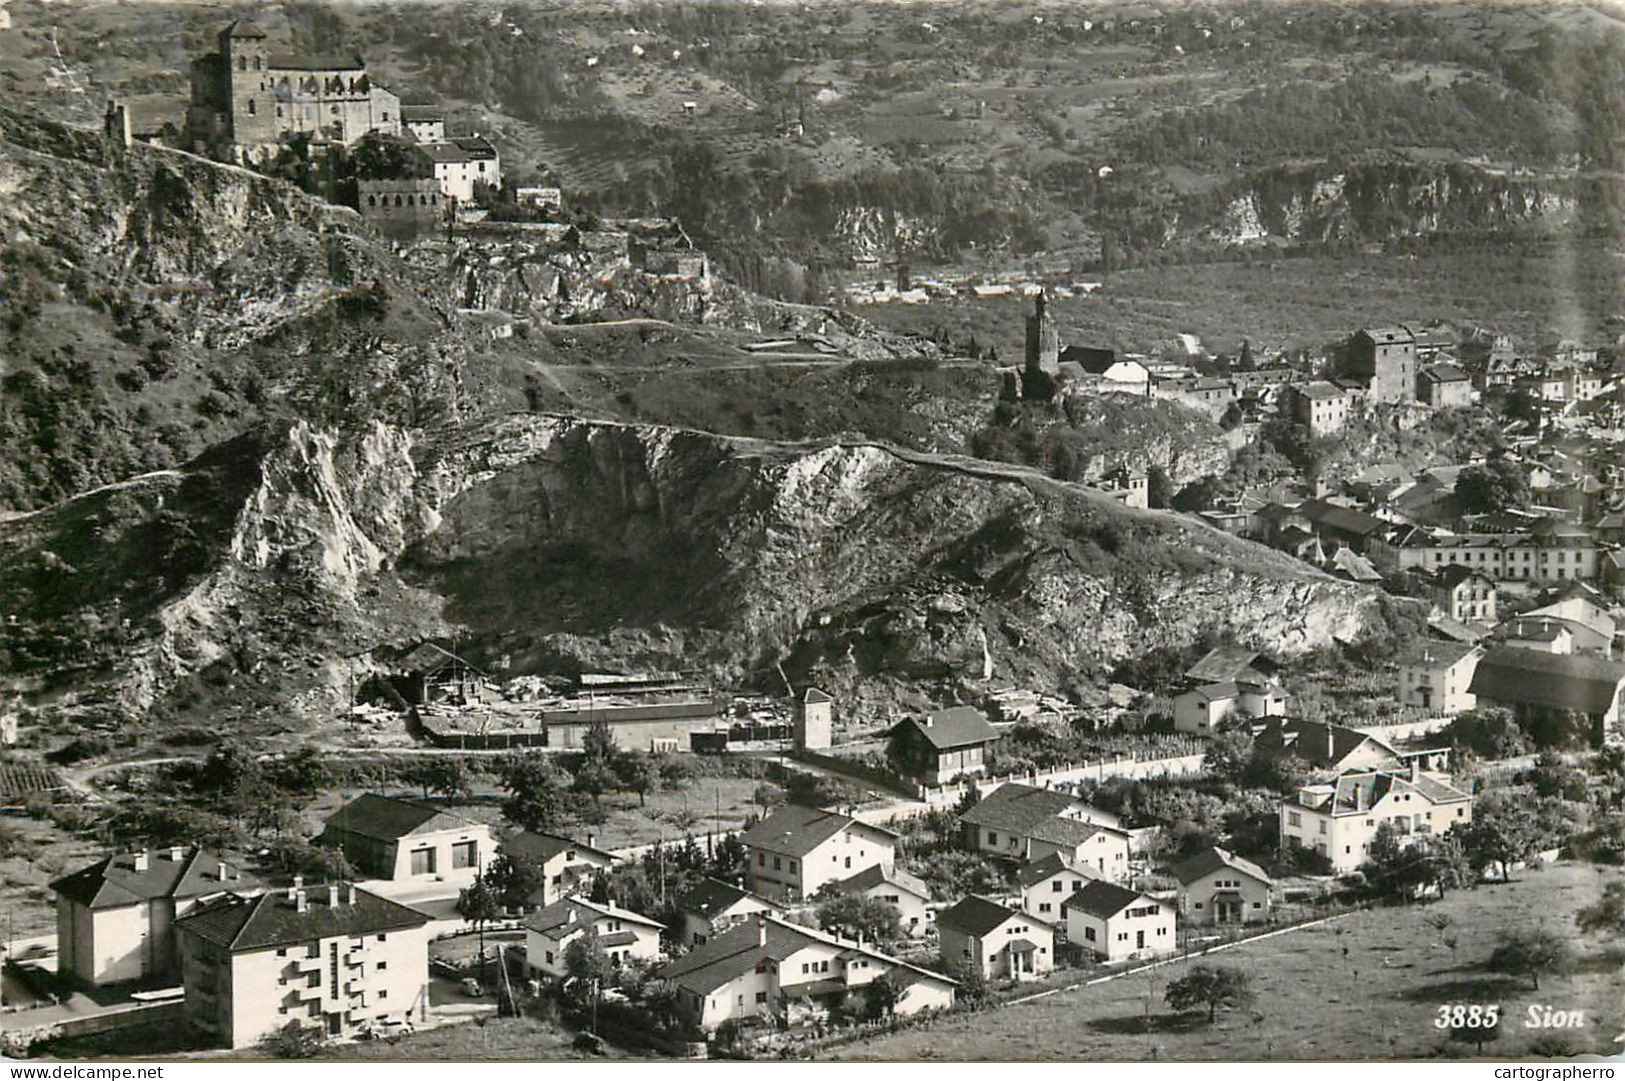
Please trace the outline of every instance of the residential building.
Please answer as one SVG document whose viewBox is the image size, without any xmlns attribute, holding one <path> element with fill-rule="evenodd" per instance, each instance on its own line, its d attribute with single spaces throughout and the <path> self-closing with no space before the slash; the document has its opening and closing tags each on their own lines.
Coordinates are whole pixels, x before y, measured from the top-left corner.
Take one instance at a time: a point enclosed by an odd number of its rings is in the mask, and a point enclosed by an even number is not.
<svg viewBox="0 0 1625 1081">
<path fill-rule="evenodd" d="M 1174 865 L 1173 875 L 1179 882 L 1179 914 L 1186 924 L 1241 924 L 1267 921 L 1270 915 L 1273 902 L 1273 882 L 1269 875 L 1256 864 L 1217 846 L 1211 846 Z"/>
<path fill-rule="evenodd" d="M 1398 680 L 1397 697 L 1400 705 L 1422 709 L 1437 715 L 1450 716 L 1476 708 L 1476 699 L 1470 688 L 1483 651 L 1473 642 L 1426 640 L 1398 658 Z"/>
<path fill-rule="evenodd" d="M 1292 384 L 1284 388 L 1280 398 L 1283 413 L 1293 422 L 1304 426 L 1311 438 L 1318 438 L 1339 431 L 1346 425 L 1351 409 L 1353 397 L 1341 387 L 1323 379 L 1301 384 Z"/>
<path fill-rule="evenodd" d="M 1450 564 L 1438 570 L 1428 583 L 1429 596 L 1435 606 L 1443 615 L 1461 622 L 1495 623 L 1497 616 L 1497 603 L 1498 595 L 1495 581 L 1465 564 Z"/>
<path fill-rule="evenodd" d="M 441 142 L 445 140 L 445 111 L 441 106 L 413 104 L 402 104 L 399 109 L 403 135 L 419 143 Z"/>
<path fill-rule="evenodd" d="M 1065 863 L 1058 853 L 1051 853 L 1043 858 L 1023 865 L 1017 870 L 1017 883 L 1022 899 L 1022 910 L 1032 917 L 1052 926 L 1064 922 L 1063 908 L 1066 899 L 1089 882 L 1097 879 L 1099 874 L 1086 866 L 1074 867 Z"/>
<path fill-rule="evenodd" d="M 1400 752 L 1380 737 L 1345 726 L 1296 718 L 1267 718 L 1255 727 L 1254 753 L 1269 758 L 1293 756 L 1315 771 L 1337 773 L 1352 769 L 1400 767 L 1403 760 Z"/>
<path fill-rule="evenodd" d="M 963 966 L 973 969 L 989 979 L 1005 978 L 1019 981 L 1040 978 L 1054 968 L 1054 931 L 1048 923 L 984 897 L 971 895 L 939 913 L 937 919 L 940 955 L 944 966 L 951 970 Z"/>
<path fill-rule="evenodd" d="M 811 897 L 828 883 L 838 881 L 875 865 L 890 870 L 895 864 L 895 834 L 838 813 L 793 805 L 783 805 L 739 836 L 747 850 L 750 889 L 767 897 L 797 900 Z"/>
<path fill-rule="evenodd" d="M 1283 714 L 1289 695 L 1271 679 L 1267 682 L 1242 684 L 1234 681 L 1201 685 L 1177 695 L 1173 701 L 1175 730 L 1204 735 L 1218 731 L 1224 718 L 1232 715 L 1239 718 L 1261 718 Z"/>
<path fill-rule="evenodd" d="M 1280 666 L 1258 652 L 1235 646 L 1222 646 L 1210 650 L 1194 663 L 1183 675 L 1188 686 L 1229 682 L 1252 686 L 1266 686 L 1274 683 Z"/>
<path fill-rule="evenodd" d="M 893 759 L 905 773 L 929 784 L 942 784 L 967 775 L 978 775 L 984 772 L 987 748 L 1002 736 L 982 712 L 972 706 L 956 706 L 898 722 L 890 731 L 890 750 Z"/>
<path fill-rule="evenodd" d="M 844 880 L 832 883 L 825 887 L 826 892 L 859 895 L 891 905 L 898 911 L 900 928 L 910 937 L 924 936 L 931 923 L 930 891 L 922 880 L 895 867 L 888 870 L 875 864 Z"/>
<path fill-rule="evenodd" d="M 1583 583 L 1571 583 L 1549 598 L 1547 603 L 1521 613 L 1521 619 L 1548 618 L 1561 622 L 1573 634 L 1575 651 L 1611 657 L 1617 628 L 1606 601 L 1596 590 Z"/>
<path fill-rule="evenodd" d="M 1440 363 L 1423 365 L 1418 372 L 1416 394 L 1418 400 L 1434 408 L 1450 408 L 1468 406 L 1472 400 L 1472 384 L 1467 374 L 1454 364 Z"/>
<path fill-rule="evenodd" d="M 250 894 L 263 888 L 258 879 L 201 847 L 175 847 L 116 853 L 50 883 L 56 897 L 58 970 L 62 975 L 91 986 L 175 975 L 180 969 L 174 930 L 175 921 L 194 906 L 226 892 Z"/>
<path fill-rule="evenodd" d="M 1368 514 L 1321 499 L 1311 499 L 1300 505 L 1298 512 L 1309 521 L 1312 530 L 1328 548 L 1335 546 L 1346 546 L 1363 555 L 1370 549 L 1373 540 L 1381 538 L 1394 528 L 1393 523 L 1384 521 Z"/>
<path fill-rule="evenodd" d="M 1388 823 L 1402 846 L 1413 843 L 1417 837 L 1444 833 L 1454 824 L 1471 822 L 1473 797 L 1421 772 L 1420 764 L 1413 759 L 1407 771 L 1381 770 L 1350 771 L 1327 783 L 1306 786 L 1280 803 L 1281 843 L 1317 850 L 1328 858 L 1334 871 L 1341 873 L 1358 868 L 1367 858 L 1370 843 L 1380 825 Z"/>
<path fill-rule="evenodd" d="M 1070 896 L 1064 907 L 1068 942 L 1092 952 L 1099 960 L 1109 963 L 1135 958 L 1149 958 L 1177 952 L 1177 919 L 1174 905 L 1109 882 L 1095 880 Z"/>
<path fill-rule="evenodd" d="M 1143 362 L 1133 357 L 1117 355 L 1114 350 L 1091 347 L 1069 346 L 1059 351 L 1058 372 L 1063 379 L 1069 379 L 1081 386 L 1087 386 L 1103 391 L 1149 395 L 1152 374 Z"/>
<path fill-rule="evenodd" d="M 614 968 L 633 960 L 653 962 L 659 958 L 662 926 L 658 921 L 609 903 L 597 903 L 577 896 L 556 902 L 530 915 L 525 921 L 526 963 L 532 973 L 555 978 L 567 976 L 566 952 L 575 941 L 594 937 Z"/>
<path fill-rule="evenodd" d="M 1377 551 L 1379 564 L 1402 570 L 1417 568 L 1433 572 L 1454 564 L 1464 565 L 1497 582 L 1512 580 L 1560 583 L 1594 580 L 1598 575 L 1603 547 L 1582 528 L 1543 522 L 1539 531 L 1500 533 L 1478 533 L 1458 534 L 1426 529 L 1410 529 L 1387 551 Z"/>
<path fill-rule="evenodd" d="M 1408 327 L 1396 325 L 1361 329 L 1350 340 L 1348 352 L 1348 369 L 1350 374 L 1369 381 L 1369 397 L 1372 402 L 1403 403 L 1414 400 L 1415 394 L 1417 361 L 1415 336 Z"/>
<path fill-rule="evenodd" d="M 873 980 L 888 976 L 903 989 L 893 1013 L 907 1018 L 926 1010 L 951 1008 L 958 984 L 947 977 L 880 952 L 868 946 L 770 916 L 760 916 L 726 932 L 662 966 L 654 975 L 675 988 L 679 1011 L 703 1030 L 712 1031 L 727 1021 L 801 1025 L 827 1018 L 829 1005 L 838 1002 L 850 1010 L 859 1007 L 853 997 Z"/>
<path fill-rule="evenodd" d="M 698 946 L 727 931 L 760 915 L 782 916 L 785 908 L 777 903 L 732 884 L 708 877 L 683 895 L 677 904 L 682 920 L 679 941 L 686 946 Z"/>
<path fill-rule="evenodd" d="M 527 906 L 546 907 L 587 887 L 594 875 L 611 867 L 617 857 L 594 846 L 592 835 L 584 842 L 559 835 L 532 831 L 522 831 L 505 838 L 496 848 L 499 854 L 536 864 L 541 870 L 541 884 L 527 901 Z"/>
<path fill-rule="evenodd" d="M 1021 862 L 1034 862 L 1054 853 L 1068 866 L 1091 869 L 1099 876 L 1114 880 L 1126 879 L 1130 872 L 1130 842 L 1118 819 L 1062 792 L 1008 781 L 984 796 L 960 817 L 968 847 Z"/>
<path fill-rule="evenodd" d="M 1621 726 L 1621 693 L 1625 686 L 1625 664 L 1585 655 L 1560 655 L 1504 646 L 1490 649 L 1478 663 L 1470 688 L 1480 703 L 1506 706 L 1527 719 L 1558 711 L 1574 711 L 1590 717 L 1595 741 L 1610 743 L 1625 742 L 1625 730 Z"/>
<path fill-rule="evenodd" d="M 492 855 L 494 847 L 489 826 L 422 803 L 366 792 L 342 807 L 326 820 L 317 844 L 340 849 L 352 866 L 369 877 L 399 881 L 471 883 Z"/>
<path fill-rule="evenodd" d="M 474 199 L 477 186 L 495 189 L 502 185 L 500 156 L 495 146 L 486 138 L 476 135 L 455 138 L 440 142 L 418 144 L 418 149 L 426 158 L 433 176 L 439 182 L 444 195 L 460 203 L 470 202 Z"/>
<path fill-rule="evenodd" d="M 1505 621 L 1496 627 L 1493 636 L 1497 644 L 1524 649 L 1531 649 L 1553 654 L 1568 655 L 1575 653 L 1575 636 L 1561 620 L 1554 620 L 1548 617 L 1536 618 L 1515 617 Z"/>
<path fill-rule="evenodd" d="M 329 885 L 324 888 L 279 890 L 250 898 L 231 893 L 194 909 L 176 921 L 183 976 L 185 1018 L 190 1027 L 228 1048 L 244 1048 L 295 1020 L 316 1026 L 325 1036 L 349 1036 L 383 1022 L 425 1018 L 428 1004 L 427 914 L 351 885 Z"/>
</svg>

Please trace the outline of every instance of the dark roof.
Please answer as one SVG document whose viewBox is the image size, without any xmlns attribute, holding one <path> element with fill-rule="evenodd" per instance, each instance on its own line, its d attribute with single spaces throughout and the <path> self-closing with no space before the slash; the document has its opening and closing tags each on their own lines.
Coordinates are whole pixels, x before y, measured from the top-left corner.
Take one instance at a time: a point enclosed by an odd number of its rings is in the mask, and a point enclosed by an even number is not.
<svg viewBox="0 0 1625 1081">
<path fill-rule="evenodd" d="M 1214 684 L 1237 681 L 1245 678 L 1268 677 L 1276 666 L 1257 652 L 1236 646 L 1225 646 L 1212 649 L 1189 668 L 1184 674 L 1187 680 L 1203 684 Z"/>
<path fill-rule="evenodd" d="M 1494 583 L 1491 579 L 1465 564 L 1456 564 L 1452 563 L 1442 568 L 1435 574 L 1435 580 L 1438 585 L 1447 588 L 1454 588 L 1470 578 L 1477 578 L 1491 582 L 1493 588 Z"/>
<path fill-rule="evenodd" d="M 1070 896 L 1065 902 L 1065 907 L 1078 909 L 1104 919 L 1115 915 L 1143 897 L 1137 892 L 1107 881 L 1097 879 L 1090 882 Z"/>
<path fill-rule="evenodd" d="M 225 28 L 224 35 L 230 38 L 253 39 L 263 39 L 268 36 L 255 23 L 248 19 L 236 19 Z"/>
<path fill-rule="evenodd" d="M 1223 682 L 1199 686 L 1190 690 L 1179 696 L 1183 698 L 1185 694 L 1193 694 L 1208 702 L 1229 700 L 1238 697 L 1240 692 L 1236 682 Z"/>
<path fill-rule="evenodd" d="M 1363 536 L 1386 532 L 1393 525 L 1365 513 L 1319 500 L 1308 500 L 1300 506 L 1301 513 L 1315 525 Z"/>
<path fill-rule="evenodd" d="M 1405 775 L 1383 770 L 1344 773 L 1335 782 L 1330 810 L 1334 814 L 1362 814 L 1391 792 L 1414 792 L 1433 803 L 1447 803 L 1472 799 L 1470 795 L 1426 776 L 1419 776 L 1414 783 Z"/>
<path fill-rule="evenodd" d="M 75 902 L 92 909 L 116 908 L 162 897 L 189 898 L 227 891 L 245 892 L 263 888 L 263 883 L 237 865 L 222 862 L 215 854 L 199 848 L 184 849 L 156 849 L 145 851 L 146 865 L 144 870 L 136 870 L 137 853 L 115 854 L 50 883 L 53 890 Z"/>
<path fill-rule="evenodd" d="M 445 110 L 442 106 L 430 105 L 413 105 L 403 104 L 400 108 L 400 116 L 403 121 L 416 122 L 443 120 L 445 116 Z"/>
<path fill-rule="evenodd" d="M 231 894 L 198 907 L 176 920 L 176 926 L 235 952 L 303 943 L 322 938 L 364 935 L 424 926 L 430 919 L 426 914 L 363 889 L 354 889 L 354 903 L 348 903 L 348 886 L 338 886 L 338 904 L 329 904 L 327 891 L 319 888 L 307 889 L 307 911 L 300 913 L 289 891 L 281 890 L 251 898 Z"/>
<path fill-rule="evenodd" d="M 1331 767 L 1339 763 L 1369 739 L 1397 755 L 1382 739 L 1365 732 L 1335 724 L 1277 717 L 1265 719 L 1255 739 L 1255 749 L 1269 755 L 1294 754 L 1313 767 Z"/>
<path fill-rule="evenodd" d="M 1072 345 L 1063 348 L 1058 355 L 1058 362 L 1077 364 L 1083 371 L 1093 374 L 1102 374 L 1115 363 L 1117 358 L 1114 349 Z"/>
<path fill-rule="evenodd" d="M 418 833 L 465 829 L 478 824 L 439 808 L 375 793 L 364 793 L 341 808 L 325 820 L 326 827 L 380 840 L 392 840 Z"/>
<path fill-rule="evenodd" d="M 757 900 L 767 906 L 770 911 L 781 912 L 781 906 L 774 902 L 735 885 L 718 879 L 707 877 L 682 896 L 677 903 L 679 910 L 708 920 L 741 900 L 748 898 Z"/>
<path fill-rule="evenodd" d="M 959 817 L 961 822 L 1014 832 L 1027 830 L 1040 821 L 1056 817 L 1078 805 L 1079 801 L 1064 792 L 1009 781 L 989 793 Z"/>
<path fill-rule="evenodd" d="M 1010 919 L 1022 914 L 990 899 L 977 895 L 969 895 L 949 908 L 939 912 L 936 921 L 939 928 L 948 928 L 979 938 L 989 933 Z"/>
<path fill-rule="evenodd" d="M 1074 848 L 1109 827 L 1062 817 L 1039 819 L 1023 831 L 1027 837 L 1032 839 Z"/>
<path fill-rule="evenodd" d="M 306 54 L 294 53 L 279 53 L 268 56 L 268 66 L 272 69 L 310 71 L 345 71 L 364 70 L 365 64 L 360 55 L 353 53 Z"/>
<path fill-rule="evenodd" d="M 908 718 L 900 722 L 898 727 L 909 726 L 939 751 L 991 742 L 1000 738 L 1000 733 L 991 724 L 980 710 L 970 706 L 957 706 L 931 713 L 925 718 Z"/>
<path fill-rule="evenodd" d="M 654 927 L 661 926 L 658 922 L 638 913 L 609 904 L 596 903 L 582 898 L 565 898 L 541 909 L 530 915 L 525 921 L 526 929 L 554 938 L 553 932 L 573 923 L 588 927 L 600 917 L 638 923 Z"/>
<path fill-rule="evenodd" d="M 1422 667 L 1431 670 L 1441 670 L 1454 666 L 1478 648 L 1474 641 L 1448 641 L 1423 640 L 1395 660 L 1400 667 Z"/>
<path fill-rule="evenodd" d="M 1606 713 L 1615 701 L 1621 682 L 1625 680 L 1625 664 L 1587 656 L 1550 654 L 1538 650 L 1513 647 L 1497 647 L 1486 653 L 1477 666 L 1469 690 L 1472 694 L 1496 701 L 1560 709 L 1571 709 L 1591 715 Z"/>
<path fill-rule="evenodd" d="M 861 823 L 851 817 L 834 812 L 791 804 L 785 804 L 741 834 L 739 839 L 744 845 L 791 857 L 801 857 L 846 828 L 855 825 L 885 836 L 887 831 Z"/>
<path fill-rule="evenodd" d="M 1556 641 L 1565 633 L 1572 635 L 1571 621 L 1559 617 L 1543 616 L 1541 617 L 1516 617 L 1501 624 L 1495 629 L 1495 636 L 1499 638 L 1509 638 L 1527 641 Z"/>
<path fill-rule="evenodd" d="M 1187 885 L 1218 870 L 1231 870 L 1246 875 L 1267 886 L 1272 884 L 1270 877 L 1257 865 L 1217 846 L 1211 846 L 1172 867 L 1172 873 L 1182 884 Z"/>
<path fill-rule="evenodd" d="M 1293 388 L 1300 396 L 1314 400 L 1329 400 L 1343 397 L 1347 394 L 1344 389 L 1330 382 L 1322 380 L 1316 380 Z"/>
<path fill-rule="evenodd" d="M 813 704 L 828 703 L 833 701 L 832 697 L 825 692 L 815 687 L 810 687 L 805 691 L 801 697 L 802 702 L 808 704 Z"/>
<path fill-rule="evenodd" d="M 920 879 L 900 869 L 886 870 L 878 863 L 845 879 L 831 884 L 833 889 L 843 893 L 867 891 L 881 885 L 894 885 L 923 899 L 930 899 L 929 888 Z"/>
<path fill-rule="evenodd" d="M 611 853 L 582 842 L 558 835 L 527 830 L 507 837 L 498 846 L 499 851 L 505 854 L 518 856 L 539 862 L 544 862 L 561 853 L 571 851 L 599 858 L 605 863 L 613 862 L 616 857 Z"/>
<path fill-rule="evenodd" d="M 895 968 L 905 979 L 911 974 L 919 980 L 932 980 L 957 987 L 955 980 L 882 953 L 839 940 L 829 934 L 790 924 L 773 917 L 762 917 L 742 924 L 700 945 L 656 970 L 655 976 L 697 993 L 706 994 L 749 972 L 764 958 L 780 962 L 813 944 L 837 946 L 849 953 L 879 960 Z"/>
<path fill-rule="evenodd" d="M 1024 889 L 1062 873 L 1073 873 L 1085 878 L 1099 877 L 1086 865 L 1076 867 L 1070 866 L 1060 857 L 1059 853 L 1052 853 L 1041 859 L 1024 864 L 1017 870 L 1017 884 Z"/>
<path fill-rule="evenodd" d="M 1467 381 L 1468 377 L 1460 368 L 1449 364 L 1433 364 L 1424 366 L 1421 371 L 1422 377 L 1435 382 L 1462 382 Z"/>
<path fill-rule="evenodd" d="M 1387 343 L 1393 343 L 1414 342 L 1415 337 L 1408 327 L 1401 325 L 1363 328 L 1356 333 L 1365 336 L 1374 342 Z"/>
</svg>

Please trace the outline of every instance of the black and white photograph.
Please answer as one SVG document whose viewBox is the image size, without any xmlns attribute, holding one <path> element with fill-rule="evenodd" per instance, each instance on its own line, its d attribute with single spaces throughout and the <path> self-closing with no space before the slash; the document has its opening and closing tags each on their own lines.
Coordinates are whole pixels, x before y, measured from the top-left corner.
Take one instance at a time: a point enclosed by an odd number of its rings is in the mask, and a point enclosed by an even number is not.
<svg viewBox="0 0 1625 1081">
<path fill-rule="evenodd" d="M 1496 1077 L 1610 1078 L 1625 1054 L 1625 2 L 1595 0 L 0 0 L 0 1058 L 7 1077 L 152 1081 L 388 1064 L 551 1063 L 571 1073 L 667 1067 L 830 1071 L 832 1063 L 1053 1063 L 1160 1081 L 1209 1064 L 1394 1064 L 1405 1080 L 1467 1062 Z"/>
</svg>

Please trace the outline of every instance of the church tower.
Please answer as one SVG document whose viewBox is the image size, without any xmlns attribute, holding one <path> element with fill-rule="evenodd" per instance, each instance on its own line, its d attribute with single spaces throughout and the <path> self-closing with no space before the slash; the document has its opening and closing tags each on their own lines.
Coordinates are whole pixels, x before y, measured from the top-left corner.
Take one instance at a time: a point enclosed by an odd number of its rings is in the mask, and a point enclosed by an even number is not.
<svg viewBox="0 0 1625 1081">
<path fill-rule="evenodd" d="M 1052 377 L 1058 372 L 1060 346 L 1058 334 L 1053 318 L 1047 310 L 1047 293 L 1040 292 L 1036 298 L 1034 314 L 1026 318 L 1025 364 L 1028 372 L 1042 371 Z"/>
<path fill-rule="evenodd" d="M 239 146 L 255 146 L 277 142 L 276 102 L 271 80 L 266 34 L 248 20 L 236 20 L 220 32 L 218 42 L 219 52 L 224 70 L 226 109 L 230 141 Z"/>
</svg>

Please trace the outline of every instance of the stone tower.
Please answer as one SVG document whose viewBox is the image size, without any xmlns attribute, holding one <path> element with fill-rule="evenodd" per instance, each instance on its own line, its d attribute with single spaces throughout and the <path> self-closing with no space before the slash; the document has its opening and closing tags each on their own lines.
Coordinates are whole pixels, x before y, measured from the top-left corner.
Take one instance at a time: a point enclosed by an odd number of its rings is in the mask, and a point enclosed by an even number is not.
<svg viewBox="0 0 1625 1081">
<path fill-rule="evenodd" d="M 274 91 L 271 85 L 266 34 L 248 20 L 236 20 L 221 31 L 218 40 L 219 53 L 224 70 L 226 113 L 230 140 L 239 146 L 254 146 L 275 143 L 277 139 L 276 104 Z"/>
<path fill-rule="evenodd" d="M 1053 320 L 1047 309 L 1047 294 L 1042 292 L 1035 298 L 1034 314 L 1026 319 L 1025 365 L 1029 372 L 1041 371 L 1053 377 L 1058 371 L 1060 346 L 1058 333 Z"/>
<path fill-rule="evenodd" d="M 809 688 L 793 702 L 793 737 L 795 746 L 804 749 L 820 750 L 832 747 L 832 697 L 816 688 Z"/>
</svg>

